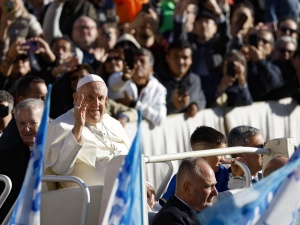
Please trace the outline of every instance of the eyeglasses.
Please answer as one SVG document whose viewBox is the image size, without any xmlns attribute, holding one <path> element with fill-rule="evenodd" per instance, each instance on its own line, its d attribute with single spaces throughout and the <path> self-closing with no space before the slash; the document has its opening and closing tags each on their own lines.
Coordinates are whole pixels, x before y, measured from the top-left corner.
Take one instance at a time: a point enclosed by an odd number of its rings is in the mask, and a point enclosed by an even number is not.
<svg viewBox="0 0 300 225">
<path fill-rule="evenodd" d="M 34 121 L 25 122 L 23 121 L 18 121 L 17 123 L 19 127 L 23 129 L 29 127 L 31 129 L 36 128 L 39 124 L 38 122 Z"/>
<path fill-rule="evenodd" d="M 119 56 L 111 56 L 113 57 L 108 57 L 106 60 L 106 62 L 110 62 L 114 60 L 117 61 L 119 61 L 123 59 Z"/>
<path fill-rule="evenodd" d="M 296 51 L 295 50 L 291 50 L 283 48 L 279 49 L 279 52 L 283 54 L 287 53 L 286 52 L 291 55 L 292 54 Z"/>
<path fill-rule="evenodd" d="M 280 27 L 279 29 L 282 33 L 286 33 L 288 31 L 292 34 L 297 33 L 297 30 L 290 28 L 286 27 L 282 26 L 284 27 Z"/>
</svg>

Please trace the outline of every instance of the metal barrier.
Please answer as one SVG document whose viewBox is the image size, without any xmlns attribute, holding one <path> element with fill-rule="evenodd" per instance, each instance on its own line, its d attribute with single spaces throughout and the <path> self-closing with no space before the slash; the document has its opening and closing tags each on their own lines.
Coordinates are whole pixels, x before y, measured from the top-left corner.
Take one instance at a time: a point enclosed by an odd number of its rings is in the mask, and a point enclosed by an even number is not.
<svg viewBox="0 0 300 225">
<path fill-rule="evenodd" d="M 49 175 L 46 175 L 42 176 L 42 181 L 45 182 L 73 182 L 77 184 L 83 191 L 83 204 L 81 220 L 81 225 L 86 225 L 87 223 L 89 206 L 90 204 L 90 194 L 89 190 L 87 186 L 82 179 L 79 178 L 74 176 L 61 176 Z"/>
<path fill-rule="evenodd" d="M 233 160 L 235 164 L 239 166 L 243 170 L 245 177 L 246 183 L 246 187 L 248 187 L 252 186 L 252 176 L 250 171 L 247 165 L 241 162 L 234 158 L 227 158 L 226 157 L 225 162 L 221 163 L 224 164 L 230 164 L 231 160 Z"/>
<path fill-rule="evenodd" d="M 8 176 L 1 174 L 0 175 L 0 181 L 1 181 L 5 183 L 5 187 L 1 195 L 0 196 L 0 209 L 7 198 L 12 188 L 12 184 L 10 178 Z"/>
<path fill-rule="evenodd" d="M 168 154 L 161 155 L 147 156 L 144 157 L 145 163 L 154 163 L 168 161 L 177 160 L 181 160 L 188 157 L 205 157 L 210 156 L 227 155 L 241 153 L 252 153 L 270 155 L 271 151 L 268 149 L 261 148 L 247 147 L 237 146 L 239 147 L 231 147 L 214 149 L 206 150 L 196 150 L 189 152 L 178 153 Z"/>
</svg>

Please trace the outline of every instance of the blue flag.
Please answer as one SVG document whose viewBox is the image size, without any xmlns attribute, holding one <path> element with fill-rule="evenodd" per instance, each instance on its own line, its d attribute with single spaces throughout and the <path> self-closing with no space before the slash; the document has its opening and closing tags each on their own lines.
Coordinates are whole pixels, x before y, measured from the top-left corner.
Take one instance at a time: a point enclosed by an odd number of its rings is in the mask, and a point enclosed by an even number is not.
<svg viewBox="0 0 300 225">
<path fill-rule="evenodd" d="M 41 182 L 43 167 L 43 156 L 47 130 L 48 124 L 49 113 L 50 103 L 51 85 L 49 85 L 43 114 L 40 126 L 37 135 L 36 140 L 34 145 L 28 165 L 26 173 L 20 193 L 9 224 L 12 225 L 40 225 L 40 208 L 41 186 Z"/>
<path fill-rule="evenodd" d="M 139 225 L 143 224 L 143 211 L 142 188 L 142 175 L 141 162 L 142 156 L 141 133 L 140 129 L 141 117 L 141 112 L 139 111 L 138 129 L 128 154 L 125 158 L 122 164 L 116 179 L 111 193 L 106 212 L 104 218 L 104 224 L 115 225 L 126 224 L 135 225 Z"/>
<path fill-rule="evenodd" d="M 211 207 L 205 209 L 199 214 L 198 218 L 201 225 L 212 225 L 216 224 L 221 225 L 229 225 L 233 224 L 238 225 L 252 225 L 250 224 L 263 225 L 283 224 L 285 225 L 300 224 L 300 147 L 299 147 L 285 166 L 272 173 L 267 177 L 263 179 L 250 188 L 247 188 L 239 192 L 234 195 L 223 198 Z"/>
</svg>

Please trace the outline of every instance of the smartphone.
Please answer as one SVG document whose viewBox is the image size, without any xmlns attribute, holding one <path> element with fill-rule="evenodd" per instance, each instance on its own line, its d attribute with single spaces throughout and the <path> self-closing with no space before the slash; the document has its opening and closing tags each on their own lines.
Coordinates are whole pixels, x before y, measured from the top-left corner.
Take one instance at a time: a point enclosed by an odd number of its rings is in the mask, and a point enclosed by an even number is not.
<svg viewBox="0 0 300 225">
<path fill-rule="evenodd" d="M 242 13 L 240 16 L 238 22 L 237 20 L 236 29 L 237 32 L 241 30 L 242 30 L 243 27 L 248 18 L 246 14 Z"/>
<path fill-rule="evenodd" d="M 5 12 L 8 13 L 12 12 L 15 6 L 14 5 L 14 1 L 10 0 L 5 0 L 4 3 L 3 7 L 4 7 Z"/>
<path fill-rule="evenodd" d="M 150 4 L 148 3 L 146 4 L 142 4 L 142 11 L 148 13 L 149 13 L 150 9 Z"/>
<path fill-rule="evenodd" d="M 234 64 L 233 62 L 227 62 L 227 75 L 233 77 L 235 77 L 236 71 L 235 73 Z"/>
<path fill-rule="evenodd" d="M 179 83 L 177 84 L 178 94 L 181 96 L 185 94 L 187 90 L 185 85 L 181 83 Z"/>
<path fill-rule="evenodd" d="M 248 37 L 248 41 L 249 45 L 253 46 L 257 48 L 258 46 L 259 39 L 257 35 L 255 34 L 250 34 Z"/>
<path fill-rule="evenodd" d="M 36 52 L 37 51 L 39 47 L 38 48 L 38 43 L 34 41 L 28 41 L 23 45 L 28 47 L 27 51 L 30 52 Z"/>
<path fill-rule="evenodd" d="M 0 117 L 3 118 L 7 116 L 8 116 L 9 112 L 9 107 L 7 106 L 0 105 Z"/>
<path fill-rule="evenodd" d="M 130 48 L 126 48 L 128 49 L 124 49 L 124 53 L 125 61 L 127 65 L 130 68 L 128 69 L 133 69 L 134 67 L 134 50 Z"/>
</svg>

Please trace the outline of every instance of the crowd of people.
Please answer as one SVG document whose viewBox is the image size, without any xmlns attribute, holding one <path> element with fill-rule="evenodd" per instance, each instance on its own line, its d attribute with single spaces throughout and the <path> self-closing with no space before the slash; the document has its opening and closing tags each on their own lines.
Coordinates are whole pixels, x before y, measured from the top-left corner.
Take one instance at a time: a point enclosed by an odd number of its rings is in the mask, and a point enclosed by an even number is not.
<svg viewBox="0 0 300 225">
<path fill-rule="evenodd" d="M 0 0 L 0 173 L 12 175 L 13 189 L 9 199 L 1 209 L 0 222 L 4 218 L 16 199 L 24 178 L 24 173 L 39 125 L 48 83 L 52 85 L 50 116 L 44 163 L 45 174 L 72 175 L 80 177 L 89 185 L 102 184 L 106 167 L 112 157 L 129 152 L 130 142 L 124 128 L 126 123 L 137 121 L 137 110 L 141 110 L 143 119 L 152 127 L 160 125 L 169 114 L 183 113 L 186 118 L 193 117 L 202 109 L 220 106 L 234 107 L 250 105 L 257 101 L 277 100 L 286 97 L 292 97 L 300 104 L 300 56 L 298 34 L 298 1 L 252 0 L 172 0 L 150 1 L 126 0 L 122 1 L 96 0 Z M 242 171 L 233 162 L 229 171 L 221 165 L 223 158 L 219 156 L 183 160 L 177 175 L 172 178 L 168 191 L 161 200 L 161 204 L 166 203 L 166 210 L 157 215 L 155 224 L 163 224 L 170 207 L 180 204 L 179 209 L 185 211 L 187 206 L 194 211 L 199 211 L 211 203 L 214 196 L 223 191 L 245 187 L 245 178 Z M 193 150 L 241 146 L 259 147 L 265 143 L 258 129 L 245 126 L 233 128 L 227 137 L 212 128 L 200 127 L 191 135 L 191 146 Z M 254 183 L 261 178 L 261 155 L 242 154 L 234 157 L 248 165 Z M 204 191 L 203 199 L 194 198 L 198 188 Z M 72 187 L 70 183 L 59 183 L 55 188 Z M 20 164 L 22 173 L 9 169 Z M 269 167 L 274 168 L 283 163 L 279 160 Z M 200 177 L 201 183 L 190 183 Z M 180 224 L 194 224 L 188 221 Z"/>
</svg>

